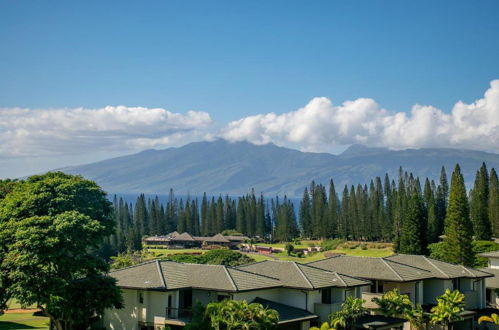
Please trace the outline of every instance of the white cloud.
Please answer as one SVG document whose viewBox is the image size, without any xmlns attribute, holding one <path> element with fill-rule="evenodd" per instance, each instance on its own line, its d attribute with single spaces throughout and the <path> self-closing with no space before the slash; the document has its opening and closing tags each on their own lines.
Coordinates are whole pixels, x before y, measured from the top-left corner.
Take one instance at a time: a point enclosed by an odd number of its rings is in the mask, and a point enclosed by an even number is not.
<svg viewBox="0 0 499 330">
<path fill-rule="evenodd" d="M 0 157 L 61 155 L 76 154 L 106 150 L 123 152 L 153 147 L 162 147 L 185 141 L 200 139 L 204 136 L 203 129 L 210 125 L 212 121 L 209 114 L 204 112 L 189 111 L 185 114 L 175 113 L 159 108 L 130 107 L 120 106 L 109 106 L 98 109 L 87 109 L 83 108 L 67 109 L 38 109 L 0 108 Z"/>
<path fill-rule="evenodd" d="M 298 110 L 278 115 L 274 113 L 261 114 L 247 117 L 229 123 L 221 132 L 222 137 L 231 141 L 240 141 L 245 140 L 258 144 L 271 142 L 281 145 L 295 145 L 303 150 L 318 151 L 330 151 L 334 146 L 358 143 L 374 146 L 381 146 L 395 149 L 427 147 L 456 147 L 499 152 L 499 80 L 493 80 L 484 97 L 471 104 L 457 102 L 449 114 L 431 106 L 414 105 L 409 113 L 401 112 L 394 113 L 381 108 L 373 99 L 361 98 L 335 106 L 328 98 L 322 97 L 314 98 L 306 105 Z"/>
</svg>

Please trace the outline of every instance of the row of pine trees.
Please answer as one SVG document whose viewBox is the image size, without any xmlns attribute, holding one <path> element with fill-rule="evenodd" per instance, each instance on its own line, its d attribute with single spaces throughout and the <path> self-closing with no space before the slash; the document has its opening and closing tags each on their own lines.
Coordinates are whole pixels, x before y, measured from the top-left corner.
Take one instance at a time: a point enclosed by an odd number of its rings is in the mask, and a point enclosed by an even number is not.
<svg viewBox="0 0 499 330">
<path fill-rule="evenodd" d="M 258 198 L 253 191 L 245 196 L 236 199 L 227 196 L 209 199 L 205 193 L 201 201 L 188 197 L 184 202 L 183 198 L 178 199 L 171 190 L 166 204 L 161 203 L 158 197 L 146 200 L 143 194 L 139 195 L 134 205 L 126 202 L 121 198 L 114 197 L 114 213 L 116 225 L 116 234 L 111 237 L 110 242 L 112 248 L 117 252 L 122 252 L 128 250 L 140 250 L 143 236 L 163 235 L 176 231 L 180 233 L 187 232 L 194 236 L 210 236 L 228 230 L 232 230 L 253 237 L 268 237 L 274 240 L 283 241 L 289 241 L 298 236 L 299 232 L 293 203 L 286 196 L 282 201 L 277 197 L 267 201 L 261 194 Z"/>
<path fill-rule="evenodd" d="M 397 180 L 392 179 L 386 174 L 384 178 L 377 177 L 367 185 L 344 186 L 339 197 L 332 179 L 327 187 L 313 182 L 305 189 L 299 205 L 297 218 L 293 203 L 286 196 L 282 201 L 278 198 L 265 199 L 263 195 L 257 196 L 252 192 L 236 199 L 228 196 L 208 197 L 204 194 L 201 200 L 194 198 L 178 199 L 171 190 L 167 202 L 162 204 L 158 198 L 147 199 L 141 194 L 133 205 L 115 197 L 114 204 L 117 227 L 116 233 L 111 239 L 111 245 L 116 251 L 139 250 L 143 236 L 162 235 L 175 231 L 191 233 L 196 236 L 208 236 L 227 230 L 233 230 L 252 237 L 257 236 L 279 241 L 290 241 L 297 237 L 316 239 L 339 238 L 356 240 L 393 242 L 396 251 L 404 253 L 426 254 L 428 244 L 437 242 L 442 235 L 452 238 L 454 233 L 459 232 L 459 240 L 489 240 L 494 236 L 499 237 L 499 184 L 497 174 L 493 168 L 489 173 L 484 163 L 477 172 L 472 191 L 467 192 L 459 165 L 453 170 L 450 188 L 446 172 L 443 166 L 438 182 L 426 178 L 422 184 L 420 179 L 400 169 Z"/>
</svg>

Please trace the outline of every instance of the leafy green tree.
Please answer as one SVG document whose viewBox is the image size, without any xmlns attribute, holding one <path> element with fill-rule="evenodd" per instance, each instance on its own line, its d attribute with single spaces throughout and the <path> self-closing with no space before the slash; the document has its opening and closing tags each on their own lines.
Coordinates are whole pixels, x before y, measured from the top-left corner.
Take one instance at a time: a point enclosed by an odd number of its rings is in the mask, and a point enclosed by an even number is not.
<svg viewBox="0 0 499 330">
<path fill-rule="evenodd" d="M 88 327 L 94 316 L 102 315 L 105 308 L 122 308 L 121 291 L 115 286 L 115 280 L 104 275 L 108 272 L 108 264 L 91 251 L 97 250 L 105 237 L 109 237 L 114 231 L 114 221 L 111 211 L 111 203 L 107 200 L 106 195 L 94 182 L 78 177 L 57 172 L 33 176 L 17 185 L 0 203 L 0 230 L 2 250 L 6 252 L 0 266 L 0 273 L 7 274 L 8 294 L 24 305 L 36 304 L 55 325 L 58 330 Z"/>
<path fill-rule="evenodd" d="M 464 180 L 458 163 L 452 175 L 448 208 L 446 212 L 445 227 L 445 237 L 444 241 L 446 245 L 446 260 L 455 263 L 470 266 L 473 264 L 472 239 L 473 230 L 469 217 L 469 209 Z"/>
<path fill-rule="evenodd" d="M 448 288 L 443 295 L 437 297 L 437 305 L 431 309 L 430 324 L 435 325 L 441 325 L 448 329 L 452 329 L 452 323 L 458 321 L 462 320 L 461 314 L 464 310 L 464 302 L 465 296 L 457 290 L 451 291 Z M 451 184 L 451 192 L 452 190 L 452 182 Z"/>
<path fill-rule="evenodd" d="M 487 169 L 484 162 L 478 171 L 477 171 L 474 185 L 471 193 L 470 216 L 473 225 L 474 237 L 478 240 L 490 240 L 492 236 L 492 229 L 489 217 L 488 207 L 489 205 L 489 179 Z"/>
<path fill-rule="evenodd" d="M 356 322 L 359 318 L 366 314 L 367 310 L 363 305 L 365 301 L 363 299 L 350 297 L 349 295 L 344 302 L 340 311 L 335 312 L 330 315 L 330 323 L 332 328 L 339 329 L 353 329 Z"/>
<path fill-rule="evenodd" d="M 225 300 L 221 302 L 211 303 L 206 306 L 205 318 L 208 319 L 211 327 L 216 330 L 234 330 L 238 329 L 257 330 L 275 329 L 277 326 L 279 318 L 277 311 L 263 307 L 261 304 L 255 303 L 248 304 L 246 301 Z"/>
</svg>

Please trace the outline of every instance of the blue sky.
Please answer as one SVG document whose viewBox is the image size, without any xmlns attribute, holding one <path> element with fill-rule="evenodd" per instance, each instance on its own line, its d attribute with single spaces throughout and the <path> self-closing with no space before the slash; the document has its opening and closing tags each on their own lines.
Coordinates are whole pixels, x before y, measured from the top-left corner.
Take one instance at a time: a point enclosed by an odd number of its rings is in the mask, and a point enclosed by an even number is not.
<svg viewBox="0 0 499 330">
<path fill-rule="evenodd" d="M 15 108 L 35 110 L 84 108 L 99 109 L 108 106 L 120 106 L 165 109 L 184 116 L 190 110 L 209 114 L 210 122 L 202 122 L 204 132 L 189 138 L 166 139 L 178 126 L 154 130 L 153 138 L 163 137 L 163 143 L 152 143 L 151 147 L 163 147 L 219 135 L 239 140 L 246 139 L 256 143 L 272 142 L 311 151 L 333 151 L 355 142 L 392 147 L 424 147 L 426 142 L 391 145 L 387 139 L 318 137 L 320 144 L 293 137 L 283 138 L 288 133 L 270 134 L 259 120 L 260 129 L 244 137 L 223 128 L 231 122 L 260 114 L 286 114 L 303 107 L 317 97 L 326 97 L 336 107 L 348 100 L 371 98 L 383 109 L 395 113 L 408 112 L 415 104 L 430 105 L 449 115 L 459 99 L 468 104 L 483 97 L 493 80 L 499 78 L 499 1 L 474 1 L 136 1 L 4 1 L 0 3 L 0 107 L 5 112 Z M 92 161 L 106 156 L 130 152 L 146 144 L 110 151 L 95 144 L 92 153 L 72 155 L 67 151 L 75 146 L 59 138 L 55 142 L 60 148 L 36 155 L 31 167 L 18 169 L 28 152 L 8 153 L 12 145 L 0 147 L 0 170 L 13 175 L 50 168 L 54 165 Z M 33 119 L 34 113 L 14 115 L 8 118 Z M 483 140 L 476 139 L 455 147 L 471 147 Z M 493 126 L 488 138 L 497 139 L 497 127 Z M 496 120 L 498 111 L 495 104 L 489 111 Z M 22 149 L 33 141 L 18 142 L 17 147 Z M 39 127 L 23 127 L 31 134 Z M 0 134 L 10 128 L 0 126 Z"/>
</svg>

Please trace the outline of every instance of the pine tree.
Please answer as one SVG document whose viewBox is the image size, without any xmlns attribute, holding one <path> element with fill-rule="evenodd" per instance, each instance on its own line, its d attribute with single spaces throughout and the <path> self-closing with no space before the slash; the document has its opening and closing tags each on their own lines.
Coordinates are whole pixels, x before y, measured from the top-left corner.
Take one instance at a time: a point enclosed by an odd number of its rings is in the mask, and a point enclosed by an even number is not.
<svg viewBox="0 0 499 330">
<path fill-rule="evenodd" d="M 475 182 L 471 193 L 470 216 L 473 226 L 474 236 L 476 240 L 490 240 L 492 236 L 492 230 L 489 218 L 488 206 L 489 202 L 489 179 L 487 169 L 484 162 L 476 174 Z"/>
<path fill-rule="evenodd" d="M 241 233 L 246 233 L 245 219 L 245 215 L 244 198 L 239 198 L 238 200 L 236 212 L 236 230 Z"/>
<path fill-rule="evenodd" d="M 444 230 L 444 224 L 446 216 L 446 212 L 448 205 L 448 193 L 449 189 L 448 184 L 446 172 L 444 167 L 442 166 L 441 171 L 439 184 L 436 191 L 435 200 L 435 211 L 437 220 L 438 236 L 442 235 Z"/>
<path fill-rule="evenodd" d="M 394 214 L 393 243 L 395 252 L 399 252 L 401 242 L 402 230 L 407 209 L 406 210 L 407 201 L 405 185 L 403 176 L 399 176 L 399 181 L 398 188 L 396 192 L 396 201 L 394 209 Z"/>
<path fill-rule="evenodd" d="M 426 214 L 423 200 L 418 190 L 415 186 L 412 190 L 411 196 L 408 202 L 407 213 L 402 226 L 400 245 L 400 252 L 408 254 L 419 254 L 417 255 L 425 254 L 427 245 L 426 237 L 427 233 Z"/>
<path fill-rule="evenodd" d="M 460 166 L 457 164 L 452 175 L 449 199 L 445 222 L 445 237 L 444 242 L 445 246 L 446 260 L 454 263 L 458 263 L 467 266 L 471 266 L 474 258 L 472 248 L 472 239 L 473 229 L 470 221 L 468 201 L 463 177 L 461 173 Z"/>
<path fill-rule="evenodd" d="M 265 215 L 264 202 L 264 198 L 262 194 L 258 200 L 256 208 L 256 229 L 255 234 L 260 237 L 264 237 L 265 235 Z"/>
<path fill-rule="evenodd" d="M 427 212 L 428 226 L 428 243 L 434 243 L 438 242 L 439 238 L 439 225 L 436 212 L 436 204 L 433 192 L 434 191 L 430 190 L 426 207 Z"/>
<path fill-rule="evenodd" d="M 220 233 L 223 231 L 224 221 L 224 205 L 223 201 L 222 196 L 219 196 L 217 201 L 216 210 L 216 212 L 215 233 Z"/>
<path fill-rule="evenodd" d="M 337 193 L 336 192 L 334 183 L 331 178 L 329 186 L 328 209 L 327 221 L 326 230 L 326 237 L 330 238 L 335 237 L 338 233 L 338 229 L 339 215 L 340 207 Z"/>
<path fill-rule="evenodd" d="M 208 234 L 208 222 L 207 218 L 208 210 L 208 202 L 206 194 L 206 192 L 204 192 L 203 195 L 201 207 L 201 231 L 203 236 L 207 236 Z"/>
<path fill-rule="evenodd" d="M 489 186 L 489 202 L 488 207 L 489 215 L 489 219 L 492 225 L 494 237 L 499 238 L 499 182 L 497 174 L 494 168 L 492 168 L 490 173 Z"/>
<path fill-rule="evenodd" d="M 310 197 L 307 186 L 304 191 L 302 199 L 300 203 L 299 216 L 301 229 L 304 237 L 308 238 L 312 238 L 312 227 L 311 208 L 311 204 Z"/>
<path fill-rule="evenodd" d="M 341 212 L 339 225 L 338 229 L 339 237 L 345 239 L 347 239 L 349 234 L 348 229 L 348 224 L 349 218 L 348 220 L 349 212 L 349 194 L 347 185 L 345 185 L 343 190 L 341 204 Z"/>
</svg>

